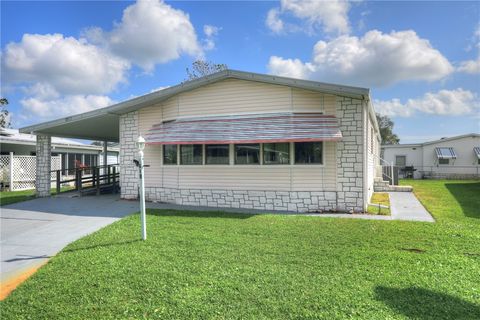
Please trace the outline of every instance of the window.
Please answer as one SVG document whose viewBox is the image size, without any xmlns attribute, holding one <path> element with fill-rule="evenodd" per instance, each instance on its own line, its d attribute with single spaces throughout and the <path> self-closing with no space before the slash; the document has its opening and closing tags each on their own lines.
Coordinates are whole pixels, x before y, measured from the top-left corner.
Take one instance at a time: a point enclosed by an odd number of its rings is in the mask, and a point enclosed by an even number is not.
<svg viewBox="0 0 480 320">
<path fill-rule="evenodd" d="M 213 144 L 211 145 L 207 145 L 205 146 L 206 158 L 206 164 L 213 164 L 211 165 L 220 164 L 229 164 L 229 145 L 225 144 Z"/>
<path fill-rule="evenodd" d="M 97 165 L 97 155 L 91 154 L 85 154 L 84 157 L 84 164 L 88 167 L 93 167 Z"/>
<path fill-rule="evenodd" d="M 437 162 L 441 165 L 448 165 L 449 163 L 449 159 L 438 159 L 439 162 Z"/>
<path fill-rule="evenodd" d="M 263 146 L 263 163 L 268 165 L 269 164 L 290 164 L 290 143 L 264 143 Z"/>
<path fill-rule="evenodd" d="M 406 156 L 401 155 L 397 155 L 395 158 L 395 165 L 401 167 L 407 166 L 406 165 Z"/>
<path fill-rule="evenodd" d="M 260 156 L 260 144 L 239 144 L 235 145 L 235 164 L 259 164 Z"/>
<path fill-rule="evenodd" d="M 203 146 L 201 145 L 195 144 L 197 145 L 181 145 L 180 148 L 180 164 L 185 165 L 202 165 L 203 161 Z"/>
<path fill-rule="evenodd" d="M 68 159 L 68 169 L 72 169 L 77 168 L 81 163 L 82 165 L 82 154 L 76 154 L 70 153 Z"/>
<path fill-rule="evenodd" d="M 295 142 L 295 164 L 323 164 L 323 142 Z"/>
<path fill-rule="evenodd" d="M 176 165 L 177 163 L 177 145 L 164 145 L 163 148 L 163 164 L 166 165 Z"/>
</svg>

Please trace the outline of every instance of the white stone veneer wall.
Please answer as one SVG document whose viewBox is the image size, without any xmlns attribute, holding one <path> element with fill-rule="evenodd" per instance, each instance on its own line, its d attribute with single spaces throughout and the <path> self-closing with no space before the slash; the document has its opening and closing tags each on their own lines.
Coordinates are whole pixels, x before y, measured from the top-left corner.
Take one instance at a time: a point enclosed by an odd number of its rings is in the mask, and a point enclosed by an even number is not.
<svg viewBox="0 0 480 320">
<path fill-rule="evenodd" d="M 341 141 L 337 142 L 337 192 L 338 196 L 337 203 L 337 209 L 340 211 L 347 211 L 364 212 L 364 152 L 363 121 L 364 110 L 363 101 L 344 97 L 337 97 L 337 116 L 339 127 L 342 133 L 343 137 Z"/>
<path fill-rule="evenodd" d="M 328 211 L 336 209 L 336 192 L 292 191 L 257 191 L 235 190 L 180 189 L 149 187 L 146 190 L 146 201 L 156 201 L 186 205 L 216 207 L 241 208 L 267 210 L 290 211 L 302 212 L 313 211 Z"/>
<path fill-rule="evenodd" d="M 138 170 L 133 161 L 137 156 L 138 150 L 135 144 L 139 134 L 138 127 L 138 112 L 132 112 L 120 116 L 119 120 L 120 148 L 119 160 L 120 168 L 120 176 L 121 198 L 126 199 L 136 199 L 138 196 Z"/>
<path fill-rule="evenodd" d="M 51 137 L 47 135 L 37 135 L 36 138 L 36 180 L 35 184 L 36 188 L 36 197 L 46 197 L 50 196 L 51 182 Z"/>
</svg>

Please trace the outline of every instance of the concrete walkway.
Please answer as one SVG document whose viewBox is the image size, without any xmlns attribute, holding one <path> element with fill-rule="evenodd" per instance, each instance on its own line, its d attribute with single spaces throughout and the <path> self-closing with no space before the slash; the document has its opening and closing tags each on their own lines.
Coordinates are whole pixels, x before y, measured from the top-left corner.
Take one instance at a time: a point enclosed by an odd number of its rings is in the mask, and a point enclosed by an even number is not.
<svg viewBox="0 0 480 320">
<path fill-rule="evenodd" d="M 413 192 L 389 192 L 390 200 L 391 212 L 391 216 L 393 220 L 419 221 L 427 222 L 436 222 L 430 214 L 418 200 Z"/>
<path fill-rule="evenodd" d="M 81 198 L 55 197 L 36 199 L 2 207 L 0 211 L 0 247 L 1 251 L 0 280 L 3 295 L 6 291 L 5 287 L 32 273 L 39 267 L 68 244 L 113 222 L 131 213 L 138 211 L 138 202 L 120 200 L 118 195 L 106 195 L 98 197 L 85 197 Z"/>
<path fill-rule="evenodd" d="M 428 222 L 434 222 L 434 219 L 417 199 L 415 195 L 411 192 L 389 192 L 391 209 L 391 215 L 389 216 L 362 214 L 332 213 L 300 213 L 288 211 L 275 211 L 235 208 L 222 208 L 198 206 L 179 205 L 166 203 L 159 203 L 151 202 L 146 204 L 147 208 L 152 209 L 165 209 L 178 210 L 201 211 L 215 211 L 250 214 L 285 214 L 295 216 L 301 215 L 302 216 L 323 217 L 328 218 L 328 217 L 352 219 L 375 220 L 398 220 Z"/>
</svg>

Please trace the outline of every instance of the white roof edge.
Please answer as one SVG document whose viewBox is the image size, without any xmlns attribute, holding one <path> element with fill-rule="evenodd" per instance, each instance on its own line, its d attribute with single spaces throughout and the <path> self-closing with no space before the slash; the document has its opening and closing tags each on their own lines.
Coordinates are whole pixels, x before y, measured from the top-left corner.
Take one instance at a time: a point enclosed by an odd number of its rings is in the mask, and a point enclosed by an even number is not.
<svg viewBox="0 0 480 320">
<path fill-rule="evenodd" d="M 160 102 L 180 93 L 198 88 L 207 84 L 230 78 L 268 83 L 279 85 L 283 85 L 349 97 L 359 99 L 369 99 L 370 90 L 366 88 L 347 86 L 285 77 L 241 71 L 229 69 L 209 75 L 150 93 L 106 107 L 87 112 L 58 119 L 20 128 L 18 132 L 25 133 L 30 133 L 65 124 L 104 115 L 119 115 L 140 109 L 150 104 Z"/>
<path fill-rule="evenodd" d="M 421 144 L 382 144 L 381 146 L 382 148 L 386 148 L 405 147 L 420 147 L 423 145 Z"/>
<path fill-rule="evenodd" d="M 67 148 L 77 149 L 94 150 L 103 151 L 103 147 L 102 146 L 98 146 L 86 144 L 75 144 L 57 143 L 53 142 L 51 143 L 52 147 Z M 1 140 L 0 138 L 0 143 L 3 144 L 9 144 L 28 145 L 35 146 L 36 142 L 21 140 Z M 115 147 L 109 146 L 107 151 L 112 151 L 119 152 L 119 147 Z"/>
<path fill-rule="evenodd" d="M 465 134 L 457 136 L 446 138 L 416 144 L 397 144 L 383 145 L 380 147 L 385 147 L 389 148 L 394 147 L 402 147 L 421 146 L 428 145 L 442 142 L 455 140 L 468 137 L 480 137 L 480 134 L 476 133 L 468 133 L 470 134 Z"/>
</svg>

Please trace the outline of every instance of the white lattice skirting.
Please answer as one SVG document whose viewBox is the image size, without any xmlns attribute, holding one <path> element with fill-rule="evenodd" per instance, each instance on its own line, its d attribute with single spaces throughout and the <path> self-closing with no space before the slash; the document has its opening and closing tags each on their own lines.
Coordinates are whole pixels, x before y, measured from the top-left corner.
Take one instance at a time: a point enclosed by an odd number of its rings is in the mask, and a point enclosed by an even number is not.
<svg viewBox="0 0 480 320">
<path fill-rule="evenodd" d="M 36 165 L 36 156 L 12 155 L 0 155 L 0 181 L 3 187 L 9 186 L 10 191 L 18 190 L 35 189 Z M 61 170 L 61 156 L 51 156 L 51 170 Z M 56 178 L 55 172 L 52 171 L 51 178 L 53 182 Z"/>
</svg>

